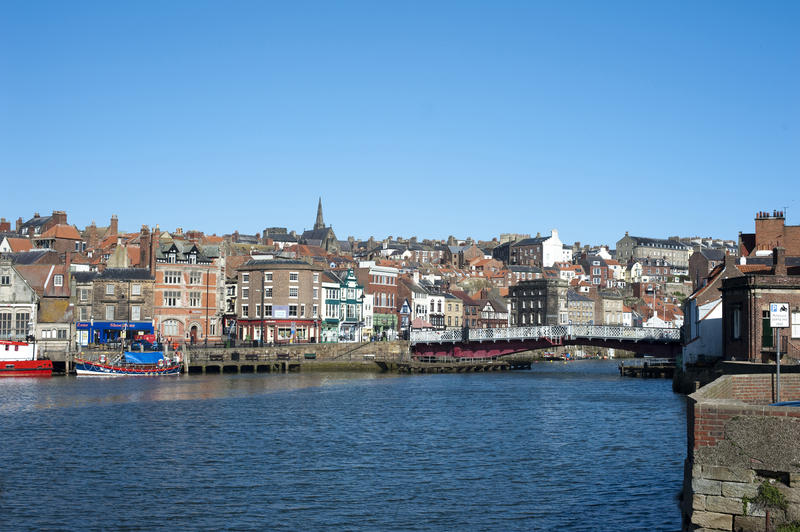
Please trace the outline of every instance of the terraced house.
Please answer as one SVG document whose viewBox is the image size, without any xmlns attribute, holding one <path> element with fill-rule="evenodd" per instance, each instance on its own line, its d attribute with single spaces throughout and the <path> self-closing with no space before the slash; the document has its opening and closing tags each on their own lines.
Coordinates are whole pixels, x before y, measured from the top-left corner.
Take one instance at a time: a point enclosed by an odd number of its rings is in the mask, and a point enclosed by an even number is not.
<svg viewBox="0 0 800 532">
<path fill-rule="evenodd" d="M 155 252 L 155 290 L 154 299 L 155 327 L 161 337 L 180 343 L 220 343 L 222 332 L 221 321 L 224 303 L 222 265 L 218 246 L 203 246 L 187 241 L 176 240 L 158 243 Z"/>
<path fill-rule="evenodd" d="M 237 293 L 237 328 L 239 341 L 273 344 L 319 342 L 321 337 L 321 320 L 320 307 L 322 300 L 321 289 L 323 268 L 317 265 L 294 259 L 252 259 L 238 268 Z"/>
</svg>

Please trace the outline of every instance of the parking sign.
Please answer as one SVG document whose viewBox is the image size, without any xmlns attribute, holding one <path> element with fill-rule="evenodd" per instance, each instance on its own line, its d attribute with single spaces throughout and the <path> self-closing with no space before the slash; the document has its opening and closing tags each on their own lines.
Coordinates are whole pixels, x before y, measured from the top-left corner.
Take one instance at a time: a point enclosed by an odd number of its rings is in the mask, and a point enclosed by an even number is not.
<svg viewBox="0 0 800 532">
<path fill-rule="evenodd" d="M 770 327 L 775 328 L 780 328 L 789 327 L 789 303 L 770 303 Z"/>
</svg>

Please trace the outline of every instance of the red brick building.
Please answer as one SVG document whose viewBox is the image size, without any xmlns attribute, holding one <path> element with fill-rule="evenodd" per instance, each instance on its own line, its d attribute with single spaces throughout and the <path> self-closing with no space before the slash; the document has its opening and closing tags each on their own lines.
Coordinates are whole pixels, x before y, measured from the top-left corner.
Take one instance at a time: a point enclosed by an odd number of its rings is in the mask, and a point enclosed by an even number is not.
<svg viewBox="0 0 800 532">
<path fill-rule="evenodd" d="M 723 350 L 725 359 L 758 362 L 775 361 L 778 340 L 775 332 L 779 330 L 782 360 L 791 359 L 800 360 L 800 266 L 787 266 L 784 248 L 776 248 L 773 254 L 773 265 L 771 270 L 763 271 L 764 267 L 756 266 L 756 273 L 749 273 L 747 268 L 739 267 L 745 275 L 723 280 L 722 284 L 723 326 Z M 790 327 L 774 330 L 770 327 L 770 303 L 788 303 L 790 312 Z"/>
</svg>

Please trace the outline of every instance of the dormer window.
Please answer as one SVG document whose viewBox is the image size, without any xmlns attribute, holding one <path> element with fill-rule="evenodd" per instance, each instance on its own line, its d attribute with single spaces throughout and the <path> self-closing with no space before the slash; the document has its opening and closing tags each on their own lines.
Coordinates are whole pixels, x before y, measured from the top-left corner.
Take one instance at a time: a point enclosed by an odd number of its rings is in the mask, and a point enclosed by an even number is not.
<svg viewBox="0 0 800 532">
<path fill-rule="evenodd" d="M 54 286 L 58 287 L 62 287 L 64 278 L 62 274 L 57 274 L 55 275 L 54 276 Z"/>
<path fill-rule="evenodd" d="M 192 252 L 189 256 L 189 263 L 192 264 L 196 264 L 197 262 L 197 257 L 195 252 Z"/>
<path fill-rule="evenodd" d="M 173 264 L 177 262 L 176 252 L 172 251 L 168 253 L 168 263 L 172 263 Z"/>
</svg>

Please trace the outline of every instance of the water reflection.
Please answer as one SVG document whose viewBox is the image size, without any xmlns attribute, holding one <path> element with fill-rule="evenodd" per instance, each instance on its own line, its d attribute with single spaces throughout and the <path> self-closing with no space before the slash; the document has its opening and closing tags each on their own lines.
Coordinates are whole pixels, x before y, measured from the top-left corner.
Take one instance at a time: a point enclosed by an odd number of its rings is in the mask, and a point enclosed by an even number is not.
<svg viewBox="0 0 800 532">
<path fill-rule="evenodd" d="M 127 378 L 71 377 L 47 379 L 0 379 L 0 414 L 4 414 L 39 409 L 70 408 L 99 405 L 137 402 L 192 401 L 254 396 L 320 387 L 351 385 L 355 382 L 367 382 L 398 377 L 390 374 L 352 373 L 307 373 L 274 375 L 264 374 L 189 376 L 146 378 Z"/>
</svg>

